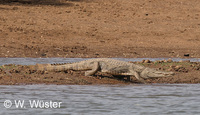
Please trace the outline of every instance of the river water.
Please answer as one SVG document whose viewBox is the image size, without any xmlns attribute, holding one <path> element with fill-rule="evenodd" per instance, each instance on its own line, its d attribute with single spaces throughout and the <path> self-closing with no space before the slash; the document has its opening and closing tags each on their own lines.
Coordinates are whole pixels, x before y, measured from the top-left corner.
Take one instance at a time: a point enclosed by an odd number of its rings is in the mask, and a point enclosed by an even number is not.
<svg viewBox="0 0 200 115">
<path fill-rule="evenodd" d="M 18 114 L 23 115 L 33 114 L 42 115 L 200 115 L 200 84 L 157 84 L 141 85 L 138 84 L 134 85 L 15 85 L 11 86 L 7 85 L 0 85 L 0 115 L 12 114 L 14 115 Z M 0 58 L 0 65 L 13 63 L 16 64 L 26 65 L 40 63 L 64 63 L 85 60 L 81 58 Z M 119 60 L 130 61 L 140 61 L 143 59 L 121 59 Z M 192 61 L 200 61 L 199 59 L 189 59 Z M 172 59 L 175 61 L 179 61 L 181 59 Z M 160 58 L 157 59 L 153 58 L 152 60 L 160 60 Z"/>
<path fill-rule="evenodd" d="M 181 84 L 177 85 L 161 84 L 153 84 L 151 85 L 130 85 L 126 86 L 108 85 L 91 86 L 83 85 L 85 86 L 77 85 L 32 85 L 10 86 L 0 86 L 0 107 L 1 109 L 0 114 L 3 115 L 9 114 L 14 115 L 18 114 L 23 115 L 33 114 L 42 115 L 200 115 L 200 84 Z M 45 107 L 40 104 L 32 105 L 34 101 L 37 102 L 43 102 L 50 103 L 50 101 L 59 104 L 60 102 L 60 107 L 52 106 L 52 109 L 49 105 Z M 5 100 L 9 100 L 12 102 L 12 106 L 9 108 L 4 108 Z M 18 106 L 19 102 L 24 105 Z M 8 102 L 5 106 L 9 106 Z"/>
<path fill-rule="evenodd" d="M 33 65 L 37 63 L 67 63 L 80 61 L 88 59 L 91 59 L 89 58 L 0 58 L 0 65 L 9 64 L 27 65 Z M 115 59 L 116 59 L 124 61 L 140 61 L 148 59 L 151 61 L 162 60 L 166 60 L 170 58 L 112 58 Z M 177 58 L 171 58 L 174 61 L 186 60 L 190 60 L 192 62 L 200 62 L 200 58 L 189 58 L 185 59 Z"/>
</svg>

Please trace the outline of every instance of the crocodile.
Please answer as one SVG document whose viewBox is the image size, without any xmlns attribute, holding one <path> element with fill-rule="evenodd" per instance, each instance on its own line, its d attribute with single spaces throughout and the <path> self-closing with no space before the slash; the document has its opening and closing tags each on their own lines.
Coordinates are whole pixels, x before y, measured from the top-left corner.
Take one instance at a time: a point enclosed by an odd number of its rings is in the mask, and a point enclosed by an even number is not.
<svg viewBox="0 0 200 115">
<path fill-rule="evenodd" d="M 174 73 L 172 72 L 168 72 L 162 71 L 152 68 L 145 67 L 141 65 L 134 64 L 129 62 L 123 61 L 107 58 L 98 58 L 94 59 L 90 59 L 78 62 L 76 62 L 68 64 L 60 65 L 56 65 L 46 64 L 45 66 L 42 64 L 37 64 L 33 67 L 31 67 L 35 69 L 33 70 L 48 71 L 57 71 L 76 70 L 85 70 L 85 76 L 91 76 L 98 72 L 99 71 L 103 73 L 107 73 L 113 75 L 117 75 L 130 76 L 130 78 L 134 76 L 136 79 L 143 83 L 145 83 L 145 80 L 143 80 L 148 78 L 163 77 L 169 77 L 174 75 Z"/>
</svg>

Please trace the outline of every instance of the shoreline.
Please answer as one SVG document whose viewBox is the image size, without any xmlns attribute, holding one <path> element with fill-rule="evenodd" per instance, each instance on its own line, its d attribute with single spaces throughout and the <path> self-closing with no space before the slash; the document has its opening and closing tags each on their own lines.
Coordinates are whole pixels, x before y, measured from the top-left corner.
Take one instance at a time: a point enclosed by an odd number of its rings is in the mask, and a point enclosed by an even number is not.
<svg viewBox="0 0 200 115">
<path fill-rule="evenodd" d="M 72 57 L 77 58 L 115 58 L 119 57 L 126 58 L 143 58 L 147 57 L 154 58 L 158 57 L 177 58 L 200 58 L 200 38 L 199 29 L 200 25 L 199 21 L 200 17 L 200 4 L 193 0 L 186 3 L 179 0 L 172 0 L 162 1 L 156 0 L 152 1 L 114 0 L 36 0 L 4 0 L 0 2 L 0 38 L 0 57 L 11 58 L 19 57 L 24 58 L 50 58 L 55 57 L 68 58 Z M 0 66 L 0 84 L 5 84 L 12 85 L 20 83 L 31 84 L 81 84 L 131 84 L 127 81 L 122 79 L 117 79 L 112 76 L 100 74 L 90 78 L 84 76 L 84 72 L 71 71 L 63 72 L 49 72 L 45 73 L 39 72 L 31 73 L 27 66 L 26 66 L 19 61 L 18 65 L 9 65 L 4 67 Z M 200 83 L 199 62 L 186 62 L 176 62 L 144 63 L 138 62 L 138 64 L 143 64 L 144 66 L 158 68 L 166 70 L 170 69 L 177 74 L 173 77 L 169 78 L 147 79 L 147 83 Z M 137 80 L 132 84 L 138 83 Z M 6 73 L 7 70 L 11 72 Z M 6 74 L 11 73 L 11 75 Z"/>
<path fill-rule="evenodd" d="M 49 84 L 60 85 L 126 85 L 135 84 L 139 84 L 141 83 L 136 80 L 138 79 L 134 79 L 133 82 L 128 81 L 126 77 L 117 77 L 107 74 L 98 73 L 93 77 L 85 77 L 84 75 L 84 71 L 71 71 L 71 70 L 63 72 L 59 72 L 37 71 L 35 72 L 31 71 L 29 66 L 25 65 L 18 65 L 8 64 L 10 65 L 6 65 L 0 66 L 0 85 L 17 85 L 24 84 L 22 85 L 36 84 L 44 84 L 51 85 Z M 173 62 L 169 60 L 164 62 L 163 60 L 153 62 L 149 60 L 143 60 L 145 61 L 135 62 L 131 62 L 129 63 L 133 63 L 145 66 L 145 67 L 156 68 L 163 71 L 172 71 L 176 74 L 172 77 L 157 78 L 151 79 L 146 79 L 147 84 L 152 84 L 156 83 L 161 84 L 196 84 L 200 83 L 200 62 L 191 62 L 187 61 L 179 62 Z"/>
</svg>

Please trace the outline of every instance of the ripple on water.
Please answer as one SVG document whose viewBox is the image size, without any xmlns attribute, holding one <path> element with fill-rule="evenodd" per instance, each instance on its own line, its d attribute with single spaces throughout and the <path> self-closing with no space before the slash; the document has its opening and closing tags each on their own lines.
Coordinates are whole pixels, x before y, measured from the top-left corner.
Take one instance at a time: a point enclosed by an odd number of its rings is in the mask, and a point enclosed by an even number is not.
<svg viewBox="0 0 200 115">
<path fill-rule="evenodd" d="M 124 114 L 130 115 L 128 114 L 170 114 L 175 115 L 182 114 L 195 114 L 200 113 L 200 91 L 199 93 L 200 85 L 198 84 L 185 84 L 171 85 L 153 84 L 151 85 L 142 85 L 116 86 L 102 85 L 96 86 L 62 85 L 35 85 L 13 86 L 0 86 L 0 92 L 1 108 L 3 108 L 0 112 L 0 114 L 26 114 L 27 110 L 31 114 L 35 114 L 36 112 L 40 114 L 100 114 L 108 114 L 112 115 L 115 114 L 119 115 Z M 30 109 L 28 101 L 31 100 L 57 101 L 62 101 L 61 108 L 53 109 Z M 5 109 L 3 106 L 3 102 L 7 99 L 12 100 L 25 100 L 25 104 L 28 108 L 18 109 L 13 106 L 9 109 Z"/>
<path fill-rule="evenodd" d="M 80 61 L 88 59 L 92 59 L 90 58 L 0 58 L 0 65 L 9 64 L 27 65 L 33 65 L 37 63 L 68 63 Z M 166 60 L 170 58 L 113 58 L 114 59 L 118 59 L 124 61 L 140 61 L 149 59 L 151 61 L 162 60 Z M 200 62 L 200 59 L 198 58 L 189 58 L 185 59 L 179 58 L 171 58 L 174 61 L 186 60 L 190 60 L 192 62 Z"/>
</svg>

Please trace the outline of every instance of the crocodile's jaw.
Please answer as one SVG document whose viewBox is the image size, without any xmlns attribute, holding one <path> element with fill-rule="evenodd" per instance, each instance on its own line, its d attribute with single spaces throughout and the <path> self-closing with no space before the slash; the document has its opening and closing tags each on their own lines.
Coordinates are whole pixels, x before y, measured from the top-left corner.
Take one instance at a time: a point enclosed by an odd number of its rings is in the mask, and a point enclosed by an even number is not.
<svg viewBox="0 0 200 115">
<path fill-rule="evenodd" d="M 157 70 L 155 69 L 147 68 L 143 70 L 140 75 L 142 76 L 140 77 L 147 78 L 151 78 L 164 77 L 169 77 L 174 75 L 174 73 L 172 72 L 166 72 Z"/>
</svg>

